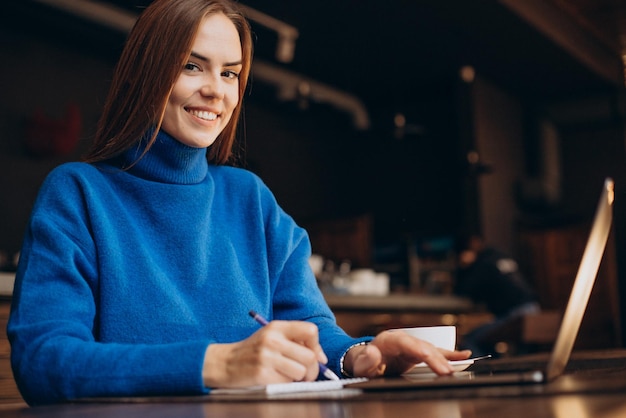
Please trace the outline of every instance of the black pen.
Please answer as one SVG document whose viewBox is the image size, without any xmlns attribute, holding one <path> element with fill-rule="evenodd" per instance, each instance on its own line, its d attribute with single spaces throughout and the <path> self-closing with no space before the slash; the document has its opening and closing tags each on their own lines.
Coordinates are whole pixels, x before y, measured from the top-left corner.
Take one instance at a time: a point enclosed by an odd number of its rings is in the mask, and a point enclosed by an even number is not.
<svg viewBox="0 0 626 418">
<path fill-rule="evenodd" d="M 318 362 L 319 366 L 320 372 L 323 376 L 329 380 L 340 380 L 340 378 L 327 367 L 323 364 Z M 261 325 L 264 326 L 268 324 L 268 321 L 264 317 L 257 313 L 253 310 L 249 311 L 250 316 Z"/>
</svg>

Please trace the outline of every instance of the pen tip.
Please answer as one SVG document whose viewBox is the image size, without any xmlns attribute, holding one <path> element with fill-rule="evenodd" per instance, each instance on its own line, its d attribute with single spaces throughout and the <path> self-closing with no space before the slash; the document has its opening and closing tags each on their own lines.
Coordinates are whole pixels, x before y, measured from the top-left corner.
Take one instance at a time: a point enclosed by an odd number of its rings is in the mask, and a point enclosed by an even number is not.
<svg viewBox="0 0 626 418">
<path fill-rule="evenodd" d="M 250 310 L 249 313 L 249 314 L 251 317 L 255 317 L 257 315 L 255 311 L 254 310 Z"/>
<path fill-rule="evenodd" d="M 337 381 L 341 379 L 334 373 L 330 370 L 328 368 L 324 374 L 325 377 L 330 380 L 334 380 Z"/>
</svg>

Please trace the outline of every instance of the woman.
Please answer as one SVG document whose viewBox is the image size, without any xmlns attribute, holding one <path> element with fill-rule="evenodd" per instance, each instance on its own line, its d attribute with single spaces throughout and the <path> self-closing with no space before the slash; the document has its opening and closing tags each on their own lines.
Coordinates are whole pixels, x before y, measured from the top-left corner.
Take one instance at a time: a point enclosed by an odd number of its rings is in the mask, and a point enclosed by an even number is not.
<svg viewBox="0 0 626 418">
<path fill-rule="evenodd" d="M 352 339 L 337 326 L 308 265 L 310 246 L 306 233 L 282 210 L 266 186 L 253 173 L 228 166 L 251 63 L 251 36 L 247 22 L 228 0 L 156 0 L 142 13 L 128 39 L 116 70 L 93 146 L 84 162 L 61 165 L 48 176 L 40 191 L 25 238 L 15 286 L 13 306 L 8 327 L 14 375 L 25 400 L 31 404 L 51 403 L 80 397 L 179 394 L 204 394 L 215 388 L 317 379 L 320 361 L 344 376 L 375 376 L 401 372 L 424 360 L 439 374 L 452 373 L 447 359 L 466 359 L 468 352 L 444 352 L 402 333 L 384 332 L 375 338 Z M 247 314 L 252 308 L 273 321 L 261 329 Z"/>
</svg>

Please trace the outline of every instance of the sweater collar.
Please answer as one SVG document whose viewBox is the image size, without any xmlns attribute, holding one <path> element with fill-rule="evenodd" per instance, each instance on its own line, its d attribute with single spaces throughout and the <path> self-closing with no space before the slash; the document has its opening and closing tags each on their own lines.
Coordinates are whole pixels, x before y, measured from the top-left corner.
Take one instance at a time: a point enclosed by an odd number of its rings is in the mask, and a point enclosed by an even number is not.
<svg viewBox="0 0 626 418">
<path fill-rule="evenodd" d="M 195 184 L 204 180 L 208 171 L 208 163 L 206 157 L 207 149 L 190 147 L 180 142 L 162 130 L 160 130 L 153 145 L 143 157 L 140 157 L 152 132 L 151 130 L 145 135 L 136 147 L 132 148 L 124 153 L 124 160 L 126 165 L 132 165 L 128 172 L 147 180 L 175 184 Z"/>
</svg>

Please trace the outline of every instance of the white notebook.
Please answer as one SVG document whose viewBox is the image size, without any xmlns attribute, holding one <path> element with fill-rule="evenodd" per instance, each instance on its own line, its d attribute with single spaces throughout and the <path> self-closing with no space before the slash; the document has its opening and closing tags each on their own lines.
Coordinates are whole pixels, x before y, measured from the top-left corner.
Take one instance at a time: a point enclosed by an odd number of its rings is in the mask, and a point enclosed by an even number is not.
<svg viewBox="0 0 626 418">
<path fill-rule="evenodd" d="M 241 388 L 221 388 L 211 390 L 210 394 L 237 394 L 264 393 L 270 395 L 290 393 L 317 392 L 339 390 L 343 389 L 345 384 L 362 382 L 368 380 L 367 378 L 348 378 L 350 379 L 316 381 L 310 382 L 300 382 L 280 383 L 247 387 Z"/>
</svg>

